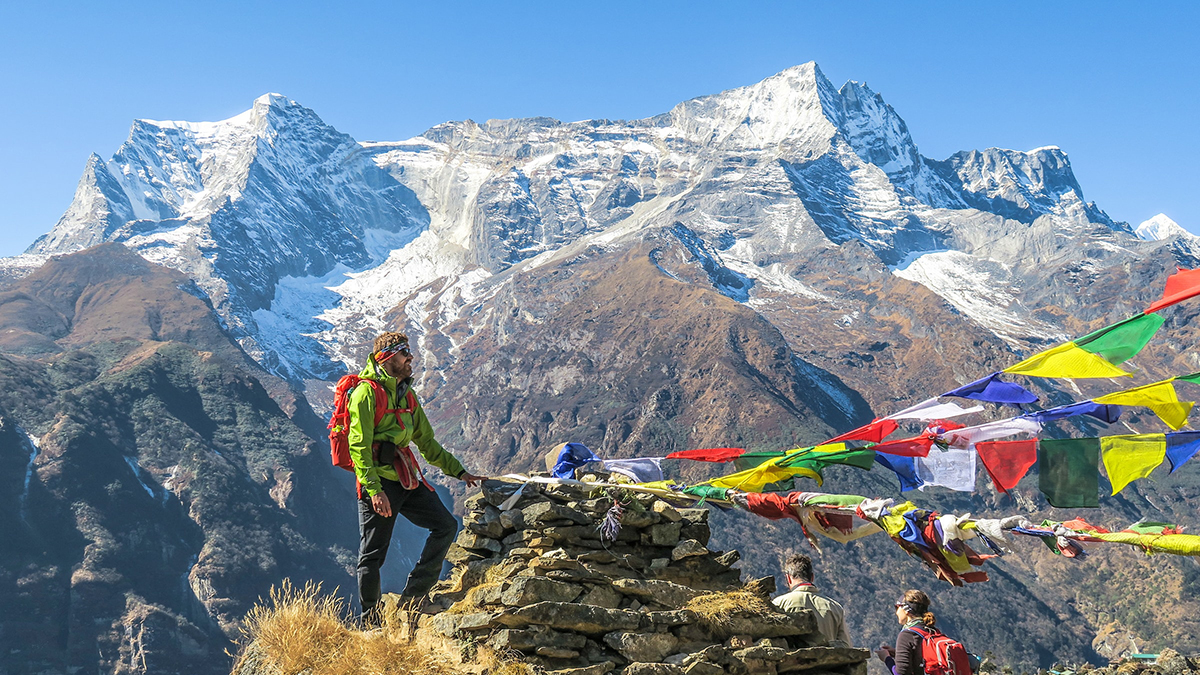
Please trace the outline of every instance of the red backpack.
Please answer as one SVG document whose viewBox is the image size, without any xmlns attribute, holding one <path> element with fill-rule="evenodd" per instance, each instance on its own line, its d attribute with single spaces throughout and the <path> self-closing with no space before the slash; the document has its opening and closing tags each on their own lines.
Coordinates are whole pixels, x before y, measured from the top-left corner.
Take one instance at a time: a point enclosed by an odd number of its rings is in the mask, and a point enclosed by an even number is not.
<svg viewBox="0 0 1200 675">
<path fill-rule="evenodd" d="M 332 465 L 354 472 L 355 467 L 349 452 L 348 434 L 350 426 L 349 400 L 354 389 L 362 382 L 369 383 L 375 395 L 375 406 L 374 425 L 378 426 L 386 414 L 393 413 L 401 429 L 405 428 L 400 413 L 413 413 L 416 408 L 416 398 L 411 388 L 407 391 L 405 399 L 406 408 L 392 409 L 387 407 L 387 393 L 383 386 L 373 380 L 354 374 L 347 374 L 340 378 L 335 387 L 334 410 L 328 425 Z M 397 447 L 393 463 L 404 489 L 414 489 L 417 484 L 424 483 L 429 487 L 410 449 Z M 361 498 L 361 484 L 358 488 Z"/>
<path fill-rule="evenodd" d="M 920 635 L 922 639 L 922 655 L 926 675 L 972 675 L 973 671 L 968 653 L 961 643 L 941 633 L 935 629 L 913 626 L 906 628 Z"/>
</svg>

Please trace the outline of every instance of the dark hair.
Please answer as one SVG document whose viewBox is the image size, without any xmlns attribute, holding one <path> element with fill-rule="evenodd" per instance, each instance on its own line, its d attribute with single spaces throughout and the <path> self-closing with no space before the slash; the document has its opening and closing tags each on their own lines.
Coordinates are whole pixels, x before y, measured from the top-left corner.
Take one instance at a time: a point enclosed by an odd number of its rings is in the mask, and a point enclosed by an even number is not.
<svg viewBox="0 0 1200 675">
<path fill-rule="evenodd" d="M 924 624 L 932 628 L 936 623 L 936 619 L 933 613 L 928 610 L 931 603 L 930 599 L 924 592 L 917 590 L 909 590 L 904 593 L 903 599 L 904 603 L 908 605 L 910 614 L 920 617 Z"/>
<path fill-rule="evenodd" d="M 385 332 L 377 337 L 374 341 L 372 351 L 373 354 L 387 349 L 395 345 L 408 342 L 408 338 L 404 333 L 396 332 Z"/>
<path fill-rule="evenodd" d="M 785 574 L 793 578 L 808 582 L 812 581 L 813 575 L 811 559 L 807 556 L 802 554 L 793 554 L 786 559 L 783 566 L 783 570 Z"/>
</svg>

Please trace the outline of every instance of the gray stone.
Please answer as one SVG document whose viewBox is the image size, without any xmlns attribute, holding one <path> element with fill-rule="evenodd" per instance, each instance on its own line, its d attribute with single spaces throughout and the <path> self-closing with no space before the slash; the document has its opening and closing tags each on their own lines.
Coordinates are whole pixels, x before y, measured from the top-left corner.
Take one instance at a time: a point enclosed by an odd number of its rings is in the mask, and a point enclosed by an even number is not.
<svg viewBox="0 0 1200 675">
<path fill-rule="evenodd" d="M 571 602 L 581 594 L 583 589 L 576 585 L 537 576 L 517 577 L 506 585 L 503 592 L 500 596 L 500 600 L 504 605 L 520 607 L 544 601 L 555 602 Z"/>
<path fill-rule="evenodd" d="M 523 511 L 518 509 L 511 509 L 500 513 L 499 519 L 502 526 L 507 530 L 521 530 L 526 529 L 526 526 Z"/>
<path fill-rule="evenodd" d="M 585 593 L 579 600 L 580 603 L 611 609 L 617 609 L 623 597 L 620 593 L 613 589 L 610 583 L 595 586 Z"/>
<path fill-rule="evenodd" d="M 592 518 L 585 514 L 569 507 L 551 502 L 539 502 L 531 505 L 522 510 L 524 521 L 532 526 L 537 525 L 544 525 L 552 521 L 561 520 L 568 520 L 579 525 L 594 525 Z"/>
<path fill-rule="evenodd" d="M 670 664 L 658 663 L 631 663 L 622 671 L 622 675 L 684 675 L 684 670 L 679 666 Z"/>
<path fill-rule="evenodd" d="M 687 602 L 704 593 L 694 589 L 667 581 L 657 580 L 619 579 L 613 581 L 613 587 L 622 594 L 644 601 L 651 601 L 677 609 L 682 608 Z"/>
<path fill-rule="evenodd" d="M 444 636 L 449 637 L 455 636 L 459 631 L 491 628 L 497 626 L 496 619 L 498 615 L 492 612 L 484 612 L 461 614 L 452 614 L 443 612 L 434 616 L 430 619 L 430 626 L 437 632 Z"/>
<path fill-rule="evenodd" d="M 641 619 L 639 614 L 631 611 L 599 607 L 574 603 L 552 602 L 540 602 L 499 615 L 496 619 L 498 623 L 511 628 L 521 628 L 533 625 L 543 625 L 554 629 L 573 631 L 590 635 L 602 634 L 617 630 L 633 630 L 639 626 Z"/>
<path fill-rule="evenodd" d="M 720 565 L 727 568 L 737 563 L 741 557 L 740 552 L 736 550 L 732 550 L 719 555 L 713 560 Z"/>
<path fill-rule="evenodd" d="M 684 675 L 724 675 L 725 669 L 719 665 L 705 661 L 694 661 L 684 668 Z"/>
<path fill-rule="evenodd" d="M 501 541 L 503 545 L 512 546 L 521 543 L 526 543 L 540 537 L 540 532 L 533 530 L 528 529 L 515 532 L 507 536 Z"/>
<path fill-rule="evenodd" d="M 695 623 L 699 620 L 698 614 L 690 610 L 673 610 L 671 611 L 654 611 L 648 612 L 643 615 L 643 626 L 647 628 L 668 627 L 668 628 L 682 626 Z"/>
<path fill-rule="evenodd" d="M 707 524 L 690 524 L 682 526 L 680 533 L 682 538 L 693 539 L 699 542 L 703 545 L 707 546 L 711 539 L 711 530 Z"/>
<path fill-rule="evenodd" d="M 776 580 L 772 575 L 751 580 L 742 587 L 746 591 L 754 593 L 768 599 L 776 590 Z"/>
<path fill-rule="evenodd" d="M 604 642 L 623 656 L 633 662 L 648 662 L 653 663 L 662 661 L 665 657 L 673 653 L 678 642 L 677 638 L 669 633 L 640 633 L 621 631 L 615 631 L 604 636 Z"/>
<path fill-rule="evenodd" d="M 746 660 L 753 659 L 771 661 L 782 661 L 788 654 L 788 650 L 781 648 L 762 644 L 735 651 L 732 656 L 739 659 Z"/>
<path fill-rule="evenodd" d="M 633 509 L 628 509 L 622 514 L 621 523 L 623 528 L 631 528 L 638 529 L 647 528 L 661 521 L 661 516 L 651 511 L 637 511 Z"/>
<path fill-rule="evenodd" d="M 666 502 L 661 500 L 653 502 L 652 511 L 658 514 L 663 519 L 668 522 L 677 522 L 682 519 L 682 515 L 672 506 Z"/>
<path fill-rule="evenodd" d="M 470 511 L 463 519 L 464 528 L 479 535 L 493 539 L 499 539 L 503 537 L 506 528 L 501 523 L 499 510 L 489 504 L 481 510 Z"/>
<path fill-rule="evenodd" d="M 546 671 L 546 675 L 607 675 L 615 669 L 615 664 L 610 661 L 604 661 L 587 667 L 563 669 Z"/>
<path fill-rule="evenodd" d="M 674 523 L 663 523 L 652 526 L 645 531 L 642 536 L 642 542 L 648 544 L 656 546 L 673 547 L 679 543 L 681 531 L 681 526 L 679 522 Z"/>
<path fill-rule="evenodd" d="M 456 543 L 453 543 L 447 553 L 446 560 L 455 565 L 483 560 L 487 557 L 479 552 L 466 549 Z"/>
<path fill-rule="evenodd" d="M 683 508 L 678 510 L 683 520 L 690 524 L 707 524 L 709 519 L 709 509 L 705 508 Z"/>
<path fill-rule="evenodd" d="M 828 669 L 841 666 L 849 666 L 866 662 L 870 655 L 869 650 L 846 647 L 810 647 L 787 652 L 782 660 L 777 663 L 777 671 L 781 673 L 817 669 Z"/>
<path fill-rule="evenodd" d="M 555 631 L 541 626 L 537 626 L 530 630 L 501 629 L 494 632 L 487 642 L 492 648 L 501 650 L 508 649 L 524 651 L 533 650 L 540 646 L 578 650 L 583 648 L 588 640 L 583 635 Z"/>
<path fill-rule="evenodd" d="M 569 558 L 551 557 L 543 556 L 530 561 L 527 567 L 540 573 L 545 571 L 554 570 L 569 570 L 586 571 L 582 563 Z"/>
<path fill-rule="evenodd" d="M 480 535 L 467 529 L 463 529 L 460 533 L 457 539 L 457 543 L 465 549 L 474 550 L 484 550 L 499 554 L 503 548 L 500 541 Z"/>
<path fill-rule="evenodd" d="M 542 646 L 535 649 L 537 655 L 549 658 L 565 659 L 572 658 L 579 656 L 579 652 L 575 650 L 553 647 Z"/>
<path fill-rule="evenodd" d="M 692 539 L 687 539 L 682 541 L 672 550 L 671 559 L 677 561 L 690 557 L 706 555 L 708 553 L 708 549 L 697 541 Z"/>
</svg>

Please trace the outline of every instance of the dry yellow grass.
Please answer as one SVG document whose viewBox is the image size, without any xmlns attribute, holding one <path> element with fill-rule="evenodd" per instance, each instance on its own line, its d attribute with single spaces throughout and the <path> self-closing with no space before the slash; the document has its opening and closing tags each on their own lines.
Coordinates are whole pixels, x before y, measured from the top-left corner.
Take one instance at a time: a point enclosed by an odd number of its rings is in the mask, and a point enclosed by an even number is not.
<svg viewBox="0 0 1200 675">
<path fill-rule="evenodd" d="M 780 612 L 771 603 L 758 594 L 748 591 L 731 591 L 727 592 L 716 592 L 698 596 L 687 603 L 684 608 L 695 612 L 704 624 L 719 627 L 726 623 L 727 618 L 735 615 L 743 617 L 754 617 L 769 621 L 775 621 L 781 619 Z"/>
<path fill-rule="evenodd" d="M 299 589 L 287 580 L 280 586 L 272 589 L 268 602 L 254 607 L 244 621 L 243 644 L 233 671 L 243 675 L 404 675 L 417 672 L 427 675 L 531 675 L 533 671 L 529 666 L 480 650 L 468 664 L 459 663 L 449 655 L 436 653 L 406 638 L 400 612 L 391 606 L 385 613 L 382 630 L 364 632 L 350 627 L 347 607 L 338 597 L 321 595 L 320 586 L 310 583 Z"/>
</svg>

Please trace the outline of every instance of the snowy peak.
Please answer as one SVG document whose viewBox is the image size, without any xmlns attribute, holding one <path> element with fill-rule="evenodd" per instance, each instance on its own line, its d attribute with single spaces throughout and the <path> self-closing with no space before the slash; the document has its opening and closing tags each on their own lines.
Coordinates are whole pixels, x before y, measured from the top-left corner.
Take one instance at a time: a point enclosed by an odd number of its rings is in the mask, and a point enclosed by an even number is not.
<svg viewBox="0 0 1200 675">
<path fill-rule="evenodd" d="M 1160 213 L 1137 226 L 1135 233 L 1140 239 L 1150 241 L 1158 241 L 1177 236 L 1192 237 L 1190 233 L 1164 214 Z"/>
<path fill-rule="evenodd" d="M 693 141 L 702 145 L 721 148 L 764 149 L 789 141 L 814 144 L 818 147 L 826 145 L 837 128 L 829 121 L 838 108 L 838 93 L 813 61 L 783 71 L 756 84 L 690 100 L 677 105 L 666 115 L 670 125 L 680 130 Z"/>
<path fill-rule="evenodd" d="M 1093 205 L 1085 202 L 1082 190 L 1075 177 L 1066 153 L 1056 146 L 1047 146 L 1028 151 L 992 148 L 959 152 L 944 161 L 930 163 L 948 183 L 961 185 L 961 196 L 968 206 L 1027 223 L 1047 214 L 1081 217 L 1089 221 L 1113 225 L 1109 217 Z"/>
</svg>

